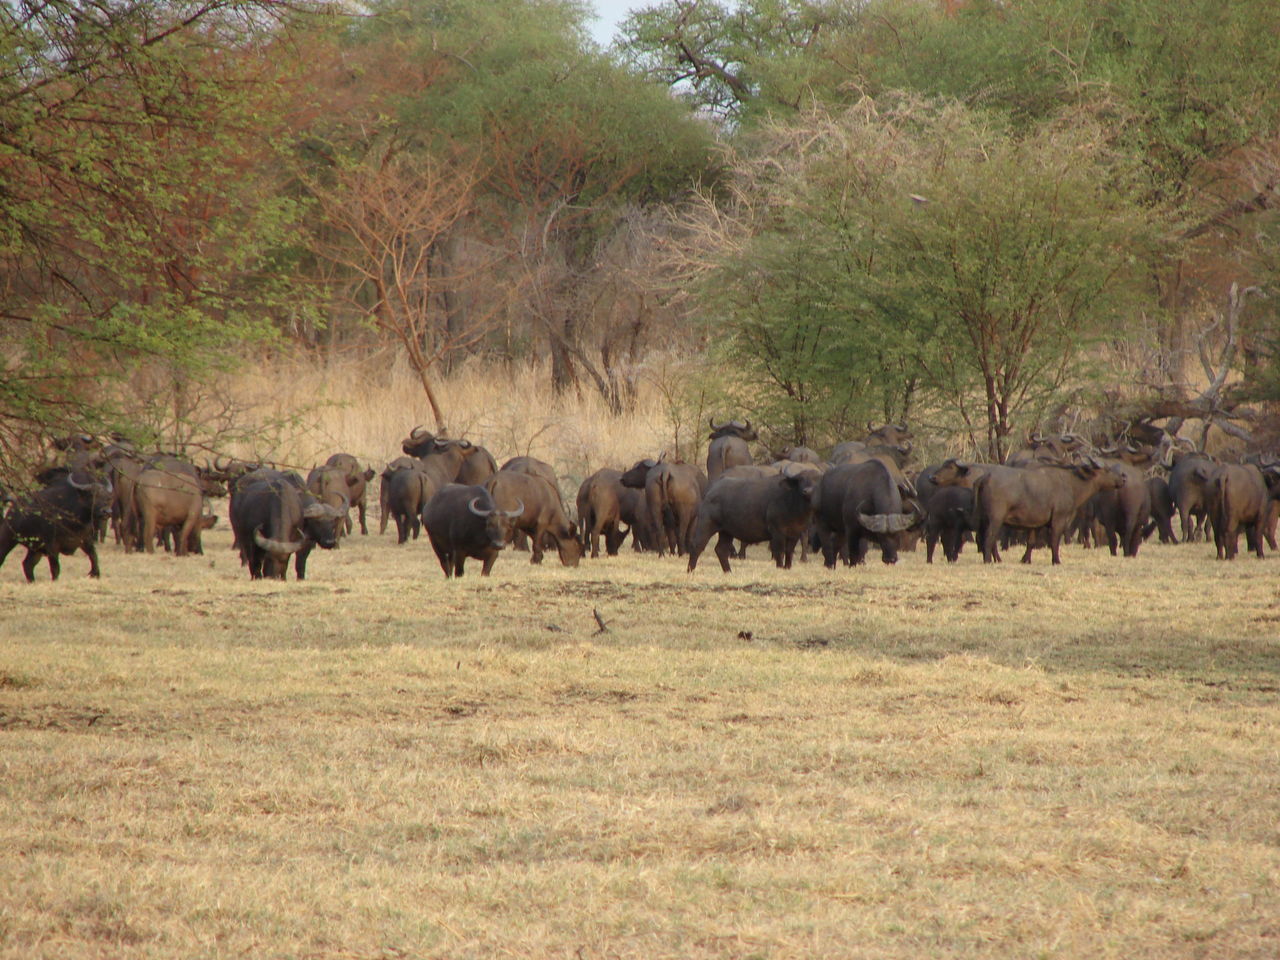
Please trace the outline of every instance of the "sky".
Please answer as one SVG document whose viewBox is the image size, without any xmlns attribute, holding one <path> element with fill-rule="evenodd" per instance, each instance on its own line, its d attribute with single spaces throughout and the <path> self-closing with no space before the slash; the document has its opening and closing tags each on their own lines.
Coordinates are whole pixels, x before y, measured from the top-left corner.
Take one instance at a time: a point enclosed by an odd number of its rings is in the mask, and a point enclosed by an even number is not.
<svg viewBox="0 0 1280 960">
<path fill-rule="evenodd" d="M 590 25 L 591 36 L 603 47 L 608 46 L 611 41 L 619 23 L 627 14 L 631 8 L 651 5 L 657 0 L 590 0 L 599 17 Z"/>
</svg>

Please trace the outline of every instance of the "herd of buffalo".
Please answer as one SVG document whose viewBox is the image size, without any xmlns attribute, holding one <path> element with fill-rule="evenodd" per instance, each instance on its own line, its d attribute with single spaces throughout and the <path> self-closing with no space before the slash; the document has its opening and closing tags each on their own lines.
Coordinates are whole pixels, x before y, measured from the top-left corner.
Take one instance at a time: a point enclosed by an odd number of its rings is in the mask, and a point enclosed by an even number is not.
<svg viewBox="0 0 1280 960">
<path fill-rule="evenodd" d="M 400 544 L 425 532 L 447 577 L 462 576 L 466 559 L 478 560 L 487 576 L 500 552 L 511 544 L 529 549 L 536 564 L 553 547 L 564 565 L 576 566 L 584 553 L 615 555 L 629 534 L 636 549 L 685 556 L 691 573 L 711 540 L 723 571 L 752 544 L 768 543 L 775 564 L 789 569 L 796 551 L 820 550 L 826 566 L 861 563 L 874 542 L 887 564 L 923 537 L 930 564 L 938 544 L 951 563 L 971 539 L 990 563 L 1017 542 L 1027 563 L 1036 547 L 1047 547 L 1057 565 L 1062 542 L 1073 541 L 1133 557 L 1153 531 L 1165 542 L 1188 541 L 1211 532 L 1221 560 L 1236 557 L 1240 531 L 1260 558 L 1265 540 L 1273 550 L 1280 503 L 1280 460 L 1261 454 L 1228 464 L 1150 426 L 1098 446 L 1079 434 L 1034 435 L 1002 465 L 952 460 L 910 471 L 912 440 L 907 424 L 869 425 L 865 438 L 836 445 L 825 458 L 807 447 L 790 447 L 757 464 L 749 446 L 759 438 L 748 420 L 712 423 L 706 468 L 663 458 L 641 460 L 628 469 L 600 469 L 581 482 L 576 499 L 577 522 L 571 519 L 553 466 L 530 456 L 514 457 L 501 466 L 483 446 L 416 428 L 402 442 L 403 454 L 377 473 L 346 453 L 335 454 L 307 475 L 221 456 L 201 466 L 173 454 L 143 454 L 125 440 L 103 442 L 84 434 L 56 441 L 59 460 L 39 472 L 33 491 L 8 501 L 0 531 L 0 565 L 19 544 L 27 549 L 22 571 L 29 582 L 42 556 L 56 580 L 61 556 L 82 550 L 90 559 L 90 577 L 100 575 L 96 545 L 111 531 L 125 551 L 167 549 L 180 556 L 201 552 L 201 533 L 215 522 L 207 498 L 230 496 L 228 515 L 241 560 L 251 577 L 284 577 L 292 556 L 297 579 L 305 579 L 307 558 L 316 545 L 329 550 L 353 530 L 352 509 L 366 535 L 367 492 L 377 477 L 382 534 L 393 518 Z"/>
</svg>

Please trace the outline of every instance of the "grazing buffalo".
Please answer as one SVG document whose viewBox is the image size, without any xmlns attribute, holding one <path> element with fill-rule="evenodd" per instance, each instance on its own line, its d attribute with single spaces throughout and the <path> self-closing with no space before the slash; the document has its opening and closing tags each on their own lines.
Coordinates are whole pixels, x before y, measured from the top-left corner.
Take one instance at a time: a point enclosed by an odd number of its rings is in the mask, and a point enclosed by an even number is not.
<svg viewBox="0 0 1280 960">
<path fill-rule="evenodd" d="M 60 555 L 70 555 L 81 549 L 90 559 L 90 577 L 100 577 L 100 571 L 96 549 L 96 529 L 98 522 L 110 514 L 112 498 L 111 484 L 83 471 L 66 470 L 63 474 L 55 477 L 43 488 L 14 502 L 0 525 L 0 566 L 16 546 L 24 546 L 27 552 L 21 566 L 27 582 L 35 581 L 34 570 L 41 556 L 46 557 L 52 580 L 58 579 L 60 572 Z"/>
<path fill-rule="evenodd" d="M 561 563 L 565 566 L 577 567 L 582 553 L 577 527 L 567 519 L 557 488 L 541 476 L 524 473 L 504 468 L 485 481 L 484 486 L 500 509 L 511 511 L 519 504 L 523 512 L 513 517 L 513 531 L 520 531 L 528 535 L 532 545 L 531 563 L 542 563 L 544 539 L 549 538 L 555 542 Z"/>
<path fill-rule="evenodd" d="M 517 504 L 515 509 L 505 511 L 497 507 L 488 491 L 482 486 L 449 483 L 436 492 L 423 511 L 423 519 L 429 539 L 447 578 L 463 576 L 465 560 L 470 557 L 482 561 L 482 576 L 488 576 L 498 555 L 512 536 L 513 521 L 524 514 L 523 504 Z"/>
<path fill-rule="evenodd" d="M 621 525 L 628 527 L 638 548 L 652 549 L 653 545 L 644 538 L 650 524 L 643 490 L 622 486 L 621 481 L 622 471 L 610 468 L 602 468 L 584 480 L 578 491 L 577 506 L 580 530 L 585 548 L 589 542 L 592 559 L 599 558 L 599 538 L 603 532 L 607 556 L 616 556 L 627 532 Z"/>
<path fill-rule="evenodd" d="M 747 444 L 757 439 L 757 433 L 752 427 L 749 420 L 745 422 L 733 421 L 717 424 L 713 419 L 709 422 L 711 427 L 710 444 L 708 449 L 706 474 L 709 483 L 714 483 L 727 468 L 743 465 L 750 465 L 753 461 Z"/>
<path fill-rule="evenodd" d="M 350 524 L 349 510 L 351 505 L 350 494 L 351 489 L 345 467 L 323 466 L 313 468 L 308 475 L 306 485 L 308 490 L 317 500 L 330 506 L 342 514 L 335 519 L 335 537 L 340 538 L 348 532 Z"/>
<path fill-rule="evenodd" d="M 326 460 L 324 467 L 340 470 L 346 479 L 347 488 L 346 495 L 350 506 L 357 508 L 358 520 L 362 536 L 368 534 L 366 521 L 367 503 L 367 486 L 376 474 L 372 468 L 362 469 L 358 459 L 352 455 L 344 453 L 335 453 Z M 349 514 L 345 521 L 345 532 L 351 534 L 353 527 Z"/>
<path fill-rule="evenodd" d="M 973 485 L 975 501 L 974 525 L 978 532 L 985 563 L 998 562 L 997 541 L 1003 526 L 1035 531 L 1044 529 L 1054 564 L 1060 564 L 1059 550 L 1062 537 L 1081 506 L 1100 490 L 1122 488 L 1127 481 L 1124 474 L 1108 468 L 1096 458 L 1090 457 L 1080 463 L 1068 466 L 1045 464 L 1036 468 L 1012 468 L 1004 466 L 982 465 L 983 473 Z M 935 482 L 944 483 L 944 469 L 950 468 L 946 475 L 949 481 L 952 474 L 962 479 L 974 466 L 949 459 L 935 475 Z M 1029 535 L 1022 563 L 1030 563 L 1036 539 Z"/>
<path fill-rule="evenodd" d="M 694 571 L 699 557 L 713 535 L 719 535 L 715 551 L 723 571 L 729 572 L 734 540 L 749 544 L 768 541 L 776 567 L 791 568 L 794 551 L 813 515 L 813 496 L 820 475 L 814 471 L 793 468 L 787 472 L 770 477 L 739 479 L 725 476 L 709 486 L 698 510 L 696 523 L 688 545 L 688 571 Z"/>
<path fill-rule="evenodd" d="M 507 471 L 524 474 L 541 478 L 549 484 L 563 503 L 558 477 L 553 466 L 542 460 L 529 456 L 516 456 L 506 461 L 497 472 Z"/>
<path fill-rule="evenodd" d="M 655 544 L 659 557 L 667 551 L 681 555 L 685 553 L 701 499 L 708 485 L 706 476 L 697 466 L 647 459 L 640 461 L 622 475 L 619 481 L 626 487 L 644 490 L 650 523 L 649 538 Z"/>
<path fill-rule="evenodd" d="M 836 465 L 823 474 L 817 487 L 814 520 L 826 567 L 835 568 L 837 556 L 854 565 L 863 563 L 871 540 L 880 543 L 883 563 L 894 564 L 898 559 L 899 534 L 919 522 L 916 513 L 903 513 L 902 491 L 889 466 L 877 458 L 858 463 Z"/>
<path fill-rule="evenodd" d="M 298 580 L 305 580 L 307 559 L 313 548 L 332 549 L 336 544 L 336 520 L 346 513 L 318 501 L 304 487 L 296 474 L 281 474 L 275 471 L 257 471 L 241 479 L 233 493 L 230 509 L 231 522 L 243 565 L 248 567 L 251 578 L 272 577 L 285 580 L 289 556 L 295 556 L 295 573 Z"/>
</svg>

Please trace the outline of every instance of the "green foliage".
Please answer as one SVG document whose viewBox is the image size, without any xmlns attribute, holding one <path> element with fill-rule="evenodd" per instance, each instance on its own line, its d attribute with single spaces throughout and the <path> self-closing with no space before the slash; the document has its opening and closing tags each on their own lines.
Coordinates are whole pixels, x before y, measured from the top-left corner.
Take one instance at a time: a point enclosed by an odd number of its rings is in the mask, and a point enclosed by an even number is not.
<svg viewBox="0 0 1280 960">
<path fill-rule="evenodd" d="M 285 240 L 297 209 L 288 199 L 258 195 L 243 173 L 264 156 L 273 100 L 268 26 L 278 4 L 263 2 L 69 3 L 0 8 L 0 260 L 8 280 L 0 291 L 0 356 L 8 374 L 0 391 L 0 447 L 22 446 L 29 431 L 101 428 L 130 419 L 111 384 L 127 377 L 135 362 L 164 362 L 184 377 L 197 377 L 226 359 L 230 347 L 271 335 L 265 315 L 279 292 L 279 281 L 258 278 L 271 252 Z"/>
<path fill-rule="evenodd" d="M 1125 188 L 1131 175 L 1121 158 L 1100 150 L 1094 130 L 1050 127 L 1025 138 L 961 107 L 931 108 L 905 101 L 880 113 L 872 103 L 838 117 L 815 114 L 802 126 L 773 127 L 760 158 L 743 166 L 744 194 L 770 197 L 751 225 L 751 236 L 720 260 L 703 287 L 703 303 L 729 338 L 724 348 L 745 372 L 744 394 L 763 398 L 758 411 L 792 423 L 796 440 L 830 439 L 868 418 L 909 416 L 916 402 L 941 424 L 983 435 L 990 456 L 1003 457 L 1005 440 L 1020 421 L 1033 420 L 1047 403 L 1080 384 L 1086 346 L 1122 322 L 1136 256 L 1149 236 L 1148 220 L 1132 205 Z"/>
<path fill-rule="evenodd" d="M 815 101 L 830 102 L 847 95 L 840 87 L 848 78 L 848 66 L 832 56 L 831 41 L 866 28 L 866 12 L 861 5 L 819 0 L 757 0 L 734 4 L 702 0 L 672 0 L 633 12 L 621 26 L 621 51 L 639 70 L 672 87 L 697 108 L 718 117 L 739 121 L 780 108 L 794 111 Z"/>
</svg>

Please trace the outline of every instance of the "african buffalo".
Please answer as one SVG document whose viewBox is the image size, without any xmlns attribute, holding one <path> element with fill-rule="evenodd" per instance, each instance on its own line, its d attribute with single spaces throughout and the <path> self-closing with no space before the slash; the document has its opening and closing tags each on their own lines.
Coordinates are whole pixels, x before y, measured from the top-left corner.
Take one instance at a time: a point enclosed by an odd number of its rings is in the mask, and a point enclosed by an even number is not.
<svg viewBox="0 0 1280 960">
<path fill-rule="evenodd" d="M 586 478 L 580 486 L 577 497 L 577 508 L 580 530 L 584 548 L 589 544 L 592 558 L 599 558 L 599 535 L 604 534 L 607 555 L 615 557 L 627 533 L 620 526 L 625 524 L 629 528 L 638 548 L 652 549 L 652 544 L 645 539 L 649 523 L 644 491 L 623 486 L 620 481 L 622 471 L 610 468 L 602 468 Z"/>
<path fill-rule="evenodd" d="M 1198 451 L 1176 451 L 1173 455 L 1173 463 L 1168 482 L 1179 517 L 1183 543 L 1188 543 L 1202 535 L 1206 523 L 1212 523 L 1208 508 L 1208 496 L 1204 479 L 1208 472 L 1200 469 L 1206 465 L 1216 465 L 1219 461 L 1215 458 Z"/>
<path fill-rule="evenodd" d="M 0 566 L 16 546 L 24 546 L 27 552 L 21 566 L 27 582 L 35 581 L 34 570 L 40 556 L 46 557 L 52 580 L 58 579 L 60 572 L 60 557 L 81 550 L 90 558 L 90 577 L 100 577 L 100 571 L 96 549 L 96 524 L 109 514 L 112 496 L 111 484 L 83 471 L 67 470 L 41 489 L 14 502 L 5 518 L 0 521 Z"/>
<path fill-rule="evenodd" d="M 202 485 L 194 467 L 174 458 L 157 458 L 149 463 L 133 480 L 133 504 L 132 515 L 135 519 L 137 539 L 134 546 L 154 554 L 158 534 L 167 528 L 177 528 L 174 551 L 178 557 L 186 556 L 189 552 L 203 552 L 199 548 L 200 524 L 204 501 Z"/>
<path fill-rule="evenodd" d="M 308 475 L 306 484 L 308 491 L 320 501 L 332 507 L 342 514 L 335 519 L 335 538 L 339 539 L 348 532 L 350 521 L 349 511 L 351 503 L 350 496 L 351 489 L 345 467 L 327 466 L 312 468 Z"/>
<path fill-rule="evenodd" d="M 302 486 L 300 477 L 261 470 L 257 479 L 243 478 L 234 490 L 230 507 L 231 523 L 239 547 L 242 564 L 248 567 L 252 580 L 268 576 L 285 580 L 289 555 L 295 555 L 295 573 L 298 580 L 305 580 L 307 558 L 315 545 L 331 550 L 336 544 L 335 521 L 346 513 L 320 502 Z"/>
<path fill-rule="evenodd" d="M 521 514 L 513 516 L 513 529 L 527 533 L 532 545 L 531 563 L 542 563 L 544 538 L 550 537 L 555 543 L 563 566 L 577 567 L 582 553 L 577 527 L 567 519 L 557 488 L 541 476 L 504 468 L 485 481 L 484 486 L 500 509 L 511 511 L 518 505 L 522 506 Z"/>
<path fill-rule="evenodd" d="M 1081 506 L 1099 490 L 1122 488 L 1127 481 L 1124 474 L 1108 468 L 1095 458 L 1089 457 L 1080 463 L 1068 466 L 1048 464 L 1033 468 L 1013 468 L 1004 466 L 982 465 L 983 473 L 973 485 L 975 501 L 973 525 L 978 531 L 985 563 L 998 561 L 997 543 L 1002 527 L 1007 526 L 1031 531 L 1045 530 L 1053 564 L 1060 564 L 1059 548 L 1063 535 Z M 951 466 L 956 475 L 962 476 L 974 466 L 950 459 L 943 467 Z M 1030 535 L 1022 562 L 1030 563 L 1036 540 Z M 934 480 L 944 484 L 944 473 L 941 467 Z"/>
<path fill-rule="evenodd" d="M 649 522 L 649 536 L 660 557 L 668 550 L 676 555 L 685 553 L 701 499 L 708 485 L 706 476 L 697 466 L 646 459 L 638 462 L 621 476 L 620 481 L 624 486 L 645 491 Z"/>
<path fill-rule="evenodd" d="M 1151 512 L 1151 493 L 1143 467 L 1150 464 L 1153 452 L 1151 448 L 1142 449 L 1130 446 L 1109 448 L 1100 452 L 1101 462 L 1115 472 L 1123 473 L 1127 480 L 1120 489 L 1099 491 L 1093 498 L 1095 516 L 1104 531 L 1111 554 L 1116 555 L 1118 545 L 1124 557 L 1136 557 L 1143 538 L 1143 534 Z"/>
<path fill-rule="evenodd" d="M 496 461 L 486 449 L 463 439 L 449 439 L 422 432 L 415 437 L 413 433 L 402 442 L 402 450 L 406 455 L 418 458 L 426 463 L 438 459 L 449 482 L 456 482 L 464 484 L 479 484 L 497 471 Z"/>
<path fill-rule="evenodd" d="M 725 476 L 709 486 L 697 513 L 697 519 L 688 544 L 688 571 L 694 572 L 699 557 L 713 535 L 719 535 L 715 551 L 723 571 L 729 572 L 734 540 L 747 544 L 769 541 L 772 559 L 779 568 L 790 569 L 795 548 L 809 525 L 814 510 L 812 499 L 820 474 L 794 467 L 787 472 L 771 477 L 739 479 Z"/>
<path fill-rule="evenodd" d="M 1019 450 L 1011 452 L 1004 464 L 1008 466 L 1021 467 L 1039 463 L 1062 464 L 1070 462 L 1073 456 L 1091 451 L 1091 445 L 1085 437 L 1074 433 L 1066 433 L 1044 436 L 1032 433 L 1028 438 L 1026 446 Z"/>
<path fill-rule="evenodd" d="M 749 420 L 744 423 L 736 420 L 718 424 L 712 418 L 709 422 L 711 428 L 706 474 L 709 483 L 714 483 L 727 468 L 742 465 L 749 465 L 753 462 L 747 443 L 757 439 L 757 432 L 752 428 Z"/>
<path fill-rule="evenodd" d="M 463 576 L 466 558 L 482 560 L 482 576 L 488 576 L 499 553 L 511 537 L 514 520 L 525 512 L 522 504 L 517 504 L 517 509 L 505 511 L 497 507 L 488 491 L 482 486 L 449 483 L 436 492 L 422 512 L 429 539 L 447 578 Z"/>
<path fill-rule="evenodd" d="M 1195 467 L 1195 473 L 1205 487 L 1218 559 L 1234 560 L 1238 553 L 1238 540 L 1241 529 L 1246 532 L 1248 545 L 1260 559 L 1265 555 L 1263 547 L 1272 498 L 1280 494 L 1280 473 L 1269 467 L 1266 473 L 1255 464 L 1205 464 Z"/>
<path fill-rule="evenodd" d="M 409 538 L 410 532 L 415 540 L 419 537 L 421 526 L 421 512 L 434 494 L 447 483 L 436 471 L 429 469 L 398 469 L 383 483 L 384 497 L 386 504 L 384 516 L 389 516 L 395 520 L 397 531 L 397 543 L 404 544 Z"/>
<path fill-rule="evenodd" d="M 1160 542 L 1164 544 L 1176 544 L 1178 541 L 1173 531 L 1172 522 L 1176 509 L 1168 482 L 1163 477 L 1153 476 L 1147 482 L 1151 503 L 1150 518 L 1143 531 L 1144 538 L 1150 536 L 1152 532 L 1158 530 Z"/>
<path fill-rule="evenodd" d="M 788 446 L 783 448 L 775 454 L 775 462 L 783 462 L 806 463 L 821 466 L 827 463 L 817 452 L 806 446 Z"/>
<path fill-rule="evenodd" d="M 898 555 L 898 534 L 919 522 L 916 514 L 904 514 L 902 492 L 889 467 L 877 458 L 865 462 L 832 466 L 821 476 L 815 497 L 815 525 L 827 568 L 835 568 L 837 556 L 852 565 L 864 562 L 870 540 L 880 543 L 883 563 L 896 563 Z"/>
<path fill-rule="evenodd" d="M 925 517 L 926 563 L 932 563 L 936 547 L 941 540 L 944 558 L 949 562 L 957 562 L 966 537 L 972 530 L 972 518 L 974 498 L 972 489 L 955 485 L 936 487 L 923 502 Z"/>
<path fill-rule="evenodd" d="M 366 536 L 368 532 L 366 521 L 367 501 L 367 486 L 376 474 L 372 468 L 362 469 L 357 458 L 352 455 L 344 453 L 335 453 L 326 460 L 324 467 L 341 471 L 346 481 L 347 489 L 346 494 L 350 507 L 356 507 L 361 534 Z M 345 524 L 345 533 L 352 533 L 353 524 L 348 513 Z"/>
</svg>

